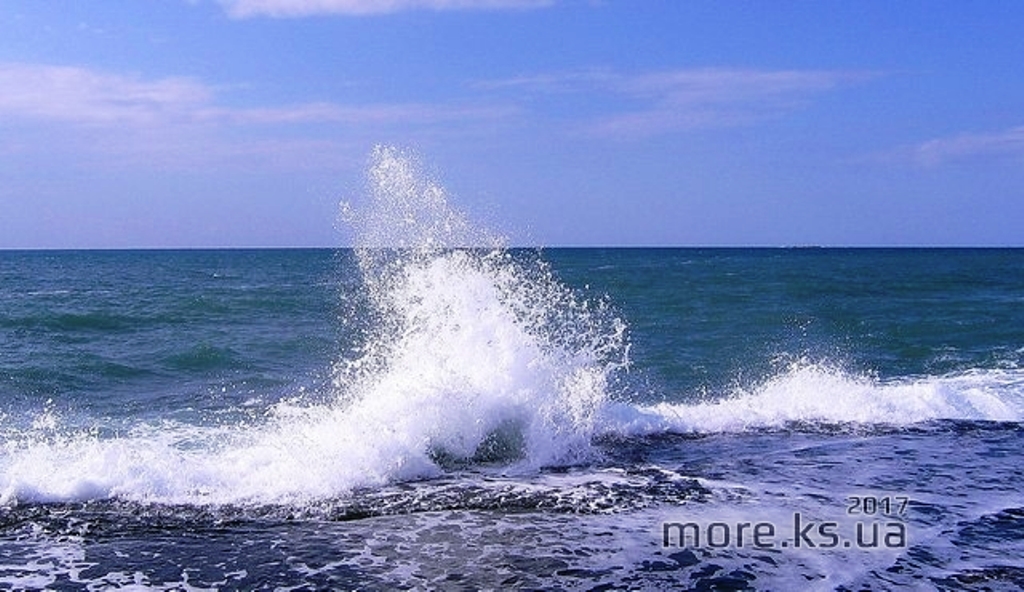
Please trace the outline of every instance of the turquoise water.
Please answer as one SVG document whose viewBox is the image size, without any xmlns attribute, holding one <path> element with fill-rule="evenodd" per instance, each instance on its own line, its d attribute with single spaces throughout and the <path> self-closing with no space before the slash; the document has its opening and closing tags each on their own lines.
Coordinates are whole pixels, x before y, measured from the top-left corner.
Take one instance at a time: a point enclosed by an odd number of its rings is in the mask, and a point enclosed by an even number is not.
<svg viewBox="0 0 1024 592">
<path fill-rule="evenodd" d="M 341 345 L 341 332 L 335 317 L 346 279 L 337 271 L 336 254 L 329 251 L 99 251 L 91 252 L 7 252 L 0 255 L 0 338 L 3 344 L 4 373 L 0 386 L 4 401 L 21 400 L 30 406 L 51 399 L 55 405 L 106 415 L 177 412 L 186 406 L 229 407 L 250 396 L 282 396 L 323 373 Z"/>
<path fill-rule="evenodd" d="M 741 376 L 763 376 L 774 358 L 805 357 L 840 364 L 854 372 L 872 373 L 884 378 L 965 371 L 975 368 L 1016 367 L 1021 360 L 1021 329 L 1024 324 L 1024 254 L 1021 250 L 977 249 L 612 249 L 604 250 L 549 250 L 545 254 L 573 285 L 591 285 L 611 295 L 630 322 L 638 364 L 669 381 L 664 387 L 677 397 L 704 386 L 717 390 Z"/>
<path fill-rule="evenodd" d="M 765 380 L 795 360 L 825 363 L 883 379 L 1017 368 L 1024 354 L 1024 251 L 1009 249 L 547 249 L 516 252 L 522 260 L 546 259 L 558 279 L 586 298 L 607 300 L 629 326 L 631 378 L 645 381 L 620 394 L 646 401 L 686 401 L 698 396 L 729 396 L 731 386 Z M 356 338 L 347 332 L 360 312 L 346 309 L 361 297 L 359 271 L 351 250 L 199 250 L 191 251 L 122 251 L 6 252 L 0 255 L 0 326 L 5 364 L 0 393 L 7 402 L 48 400 L 108 414 L 140 410 L 167 399 L 155 412 L 172 412 L 192 405 L 233 405 L 249 397 L 286 397 L 300 387 L 321 388 L 332 364 Z"/>
</svg>

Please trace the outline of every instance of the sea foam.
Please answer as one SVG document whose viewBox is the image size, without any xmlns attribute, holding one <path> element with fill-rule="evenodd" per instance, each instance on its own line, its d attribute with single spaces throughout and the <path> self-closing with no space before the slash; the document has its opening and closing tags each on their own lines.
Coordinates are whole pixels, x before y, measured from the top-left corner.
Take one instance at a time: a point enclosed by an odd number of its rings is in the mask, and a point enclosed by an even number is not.
<svg viewBox="0 0 1024 592">
<path fill-rule="evenodd" d="M 771 378 L 750 387 L 738 387 L 732 392 L 713 400 L 696 403 L 661 403 L 654 405 L 610 404 L 604 417 L 603 430 L 616 433 L 645 434 L 669 432 L 692 433 L 740 432 L 747 430 L 784 428 L 800 424 L 858 424 L 884 426 L 904 426 L 940 419 L 979 421 L 1024 421 L 1024 371 L 1011 369 L 982 369 L 942 376 L 918 376 L 885 381 L 869 376 L 855 374 L 824 362 L 798 361 Z"/>
</svg>

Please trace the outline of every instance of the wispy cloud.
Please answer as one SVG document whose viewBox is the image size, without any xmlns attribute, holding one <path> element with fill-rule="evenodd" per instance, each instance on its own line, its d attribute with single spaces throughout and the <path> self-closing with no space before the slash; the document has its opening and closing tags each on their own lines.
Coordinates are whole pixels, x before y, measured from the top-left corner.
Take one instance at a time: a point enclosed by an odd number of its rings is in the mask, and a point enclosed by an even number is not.
<svg viewBox="0 0 1024 592">
<path fill-rule="evenodd" d="M 601 70 L 518 78 L 480 83 L 480 89 L 515 92 L 536 99 L 570 93 L 584 93 L 594 97 L 595 102 L 608 105 L 601 114 L 591 114 L 585 126 L 592 133 L 622 136 L 642 136 L 700 128 L 740 125 L 775 117 L 806 105 L 815 96 L 877 77 L 877 73 L 854 71 L 802 70 L 760 70 L 717 68 L 699 68 L 636 74 L 624 74 Z"/>
<path fill-rule="evenodd" d="M 437 127 L 455 128 L 485 121 L 501 121 L 516 111 L 511 107 L 464 104 L 425 104 L 411 103 L 347 104 L 332 102 L 315 102 L 259 107 L 234 107 L 222 100 L 225 90 L 191 78 L 169 77 L 152 79 L 79 67 L 0 62 L 0 125 L 26 124 L 40 126 L 39 147 L 46 137 L 62 136 L 62 144 L 96 154 L 123 156 L 157 162 L 163 154 L 168 160 L 197 162 L 197 153 L 210 160 L 236 160 L 257 150 L 293 152 L 309 146 L 313 152 L 323 151 L 325 137 L 375 135 L 398 129 L 409 134 Z M 23 151 L 32 148 L 24 133 L 17 142 Z M 288 162 L 302 162 L 299 157 Z M 311 162 L 324 160 L 316 156 Z"/>
<path fill-rule="evenodd" d="M 114 75 L 83 68 L 33 64 L 9 63 L 0 65 L 0 113 L 7 117 L 17 117 L 82 124 L 150 124 L 191 117 L 208 105 L 212 98 L 211 90 L 197 81 L 186 78 L 166 78 L 155 80 L 145 80 L 137 76 Z"/>
<path fill-rule="evenodd" d="M 290 18 L 324 15 L 361 16 L 388 14 L 411 10 L 424 10 L 439 11 L 462 10 L 534 9 L 554 4 L 555 0 L 219 0 L 231 16 L 238 18 L 261 17 Z"/>
<path fill-rule="evenodd" d="M 5 116 L 86 125 L 133 125 L 137 126 L 194 123 L 256 124 L 341 123 L 357 125 L 382 124 L 427 124 L 449 120 L 500 117 L 508 114 L 508 107 L 442 106 L 426 104 L 379 104 L 353 105 L 328 102 L 315 102 L 260 108 L 232 108 L 218 103 L 217 90 L 194 79 L 172 77 L 152 80 L 76 67 L 27 64 L 0 64 L 0 114 Z"/>
<path fill-rule="evenodd" d="M 241 124 L 283 124 L 328 123 L 358 126 L 389 125 L 428 125 L 467 120 L 499 119 L 513 115 L 518 111 L 512 106 L 485 106 L 463 105 L 453 106 L 409 103 L 400 104 L 345 105 L 323 102 L 318 102 L 282 107 L 238 109 L 212 111 L 221 119 Z"/>
<path fill-rule="evenodd" d="M 932 167 L 952 162 L 983 158 L 1024 158 L 1024 126 L 1016 126 L 1008 129 L 986 133 L 973 133 L 929 140 L 914 147 L 911 151 L 911 157 L 917 165 Z"/>
<path fill-rule="evenodd" d="M 301 150 L 322 151 L 325 142 L 365 138 L 369 141 L 399 133 L 408 141 L 445 134 L 487 134 L 502 126 L 529 124 L 531 120 L 557 124 L 551 128 L 559 133 L 580 133 L 618 138 L 641 138 L 696 129 L 745 125 L 784 115 L 811 102 L 815 97 L 871 78 L 874 74 L 864 72 L 724 69 L 689 69 L 628 74 L 603 69 L 478 82 L 460 98 L 428 103 L 350 103 L 335 101 L 316 101 L 277 105 L 239 106 L 231 103 L 245 87 L 215 86 L 191 77 L 148 77 L 138 74 L 113 73 L 83 67 L 0 62 L 0 125 L 10 126 L 22 121 L 44 131 L 35 145 L 43 146 L 43 137 L 61 137 L 65 144 L 109 160 L 112 155 L 158 164 L 163 154 L 167 162 L 238 161 L 255 150 L 266 150 L 270 160 L 285 163 L 274 155 L 275 146 L 298 155 L 286 162 L 302 163 Z M 938 160 L 971 146 L 997 144 L 997 139 L 984 136 L 937 143 L 921 150 Z M 10 135 L 11 142 L 30 150 L 32 134 Z M 1004 144 L 1020 143 L 1021 129 L 1000 137 Z M 321 162 L 323 158 L 310 156 L 307 162 Z"/>
</svg>

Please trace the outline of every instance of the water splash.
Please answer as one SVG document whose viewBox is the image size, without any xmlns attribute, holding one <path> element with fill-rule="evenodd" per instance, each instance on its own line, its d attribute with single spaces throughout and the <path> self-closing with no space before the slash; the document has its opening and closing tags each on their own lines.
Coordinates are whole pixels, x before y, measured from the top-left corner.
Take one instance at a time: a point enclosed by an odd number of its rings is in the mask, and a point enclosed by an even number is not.
<svg viewBox="0 0 1024 592">
<path fill-rule="evenodd" d="M 415 157 L 394 148 L 378 147 L 372 154 L 367 176 L 368 204 L 363 208 L 343 205 L 358 237 L 356 252 L 362 281 L 350 325 L 358 329 L 359 347 L 335 365 L 334 392 L 276 403 L 261 421 L 211 426 L 167 421 L 133 426 L 128 432 L 110 438 L 64 426 L 57 417 L 41 417 L 39 425 L 8 437 L 0 461 L 0 503 L 118 498 L 166 503 L 306 503 L 388 483 L 440 475 L 448 468 L 466 463 L 491 463 L 526 471 L 553 464 L 572 464 L 591 457 L 591 443 L 600 413 L 608 400 L 613 374 L 626 363 L 625 326 L 604 303 L 583 301 L 560 283 L 536 254 L 509 252 L 498 235 L 473 224 L 450 204 L 445 190 L 424 173 Z"/>
<path fill-rule="evenodd" d="M 368 175 L 370 204 L 362 214 L 346 206 L 357 231 L 357 254 L 374 321 L 366 325 L 361 357 L 338 364 L 338 383 L 352 404 L 352 412 L 374 417 L 423 443 L 430 458 L 441 463 L 471 459 L 516 460 L 531 466 L 576 461 L 587 456 L 596 418 L 608 397 L 610 375 L 626 363 L 625 325 L 602 303 L 582 301 L 556 280 L 548 267 L 535 254 L 510 252 L 499 235 L 471 223 L 451 205 L 444 189 L 424 174 L 415 157 L 394 148 L 378 146 L 372 154 Z"/>
<path fill-rule="evenodd" d="M 340 204 L 342 220 L 352 228 L 358 253 L 363 257 L 377 250 L 406 250 L 426 255 L 439 249 L 475 247 L 500 248 L 505 244 L 501 236 L 482 226 L 472 224 L 466 215 L 450 204 L 450 196 L 441 183 L 428 173 L 419 156 L 411 151 L 389 146 L 378 145 L 372 151 L 367 165 L 365 199 L 356 201 L 344 201 Z"/>
</svg>

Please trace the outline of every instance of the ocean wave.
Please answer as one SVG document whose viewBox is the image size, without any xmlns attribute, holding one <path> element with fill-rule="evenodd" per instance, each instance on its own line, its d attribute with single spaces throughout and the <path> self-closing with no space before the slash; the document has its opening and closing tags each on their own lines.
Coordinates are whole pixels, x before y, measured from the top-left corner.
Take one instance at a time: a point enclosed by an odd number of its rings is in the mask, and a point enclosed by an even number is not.
<svg viewBox="0 0 1024 592">
<path fill-rule="evenodd" d="M 148 418 L 113 435 L 47 408 L 25 424 L 0 416 L 0 505 L 113 499 L 170 504 L 288 504 L 301 506 L 358 491 L 444 477 L 467 468 L 494 467 L 534 475 L 551 466 L 593 465 L 602 459 L 601 442 L 653 434 L 697 434 L 838 424 L 907 426 L 938 419 L 1020 422 L 1024 417 L 1024 370 L 1009 367 L 886 380 L 851 373 L 825 363 L 801 361 L 758 383 L 739 387 L 720 400 L 650 405 L 630 403 L 619 380 L 629 367 L 628 327 L 606 302 L 582 299 L 559 281 L 539 256 L 510 252 L 493 233 L 476 228 L 448 204 L 446 191 L 422 173 L 413 158 L 393 148 L 375 150 L 368 175 L 370 204 L 363 210 L 348 208 L 359 243 L 356 252 L 362 283 L 343 322 L 358 333 L 358 343 L 334 365 L 330 389 L 267 403 L 260 413 L 201 425 Z M 163 361 L 190 372 L 238 367 L 241 356 L 232 349 L 192 342 L 193 347 Z M 474 494 L 490 500 L 490 489 Z"/>
<path fill-rule="evenodd" d="M 0 501 L 63 501 L 118 497 L 174 503 L 261 503 L 272 501 L 303 503 L 362 488 L 443 475 L 445 470 L 468 464 L 496 463 L 534 469 L 550 465 L 569 465 L 594 459 L 592 440 L 599 414 L 609 399 L 611 376 L 628 361 L 624 324 L 601 302 L 582 301 L 555 279 L 541 259 L 517 257 L 494 243 L 484 249 L 466 249 L 466 242 L 496 240 L 488 232 L 477 230 L 448 205 L 444 190 L 420 172 L 414 159 L 396 149 L 378 148 L 370 168 L 370 215 L 361 219 L 357 253 L 365 297 L 357 301 L 361 343 L 354 354 L 337 362 L 331 396 L 275 402 L 259 425 L 195 426 L 171 423 L 140 425 L 131 433 L 114 439 L 59 429 L 60 421 L 49 419 L 58 428 L 30 428 L 8 440 L 0 466 Z M 231 363 L 232 353 L 200 345 L 172 363 L 199 370 Z M 406 225 L 397 238 L 389 233 Z"/>
<path fill-rule="evenodd" d="M 980 369 L 940 376 L 915 376 L 883 381 L 867 376 L 853 374 L 825 363 L 798 362 L 783 372 L 759 384 L 746 388 L 737 388 L 735 392 L 718 400 L 695 403 L 661 403 L 654 405 L 612 404 L 606 414 L 604 428 L 612 433 L 643 434 L 663 432 L 701 433 L 738 432 L 752 429 L 779 428 L 801 424 L 850 424 L 904 426 L 935 420 L 1024 421 L 1024 370 L 1006 368 Z"/>
</svg>

